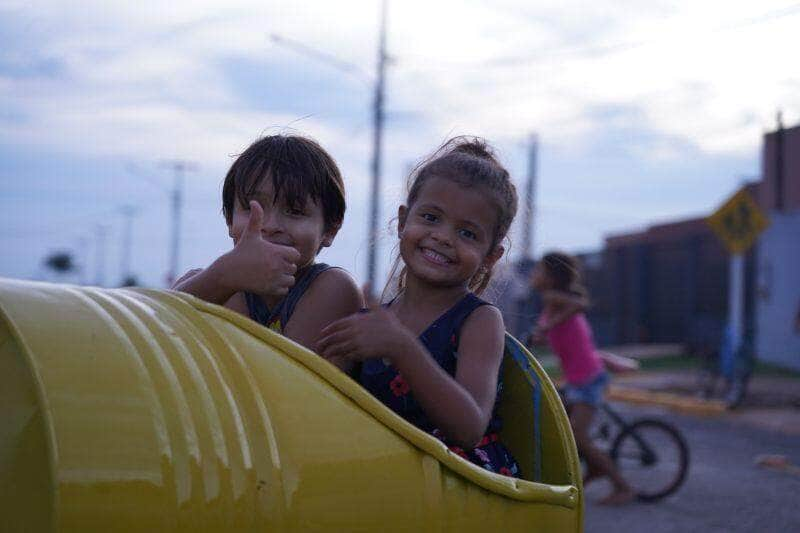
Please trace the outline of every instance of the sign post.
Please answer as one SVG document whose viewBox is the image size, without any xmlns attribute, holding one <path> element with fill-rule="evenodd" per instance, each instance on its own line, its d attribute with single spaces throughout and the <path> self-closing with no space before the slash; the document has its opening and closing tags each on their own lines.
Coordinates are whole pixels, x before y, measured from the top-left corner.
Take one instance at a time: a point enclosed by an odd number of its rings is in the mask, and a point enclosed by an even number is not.
<svg viewBox="0 0 800 533">
<path fill-rule="evenodd" d="M 734 354 L 741 344 L 744 332 L 744 255 L 741 253 L 731 255 L 730 261 L 729 274 L 728 318 L 730 347 Z"/>
<path fill-rule="evenodd" d="M 708 223 L 730 253 L 728 311 L 728 324 L 726 337 L 721 355 L 722 373 L 736 386 L 736 358 L 745 341 L 744 304 L 744 253 L 754 245 L 761 232 L 768 226 L 769 222 L 744 186 L 707 219 Z"/>
</svg>

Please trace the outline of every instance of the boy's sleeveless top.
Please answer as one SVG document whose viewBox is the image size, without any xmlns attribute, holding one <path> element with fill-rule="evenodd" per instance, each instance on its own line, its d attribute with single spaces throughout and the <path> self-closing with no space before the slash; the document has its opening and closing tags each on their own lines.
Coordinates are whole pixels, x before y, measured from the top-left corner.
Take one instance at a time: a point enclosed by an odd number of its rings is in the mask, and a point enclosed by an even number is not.
<svg viewBox="0 0 800 533">
<path fill-rule="evenodd" d="M 552 349 L 560 359 L 564 375 L 568 385 L 583 385 L 591 382 L 605 369 L 601 358 L 595 347 L 591 328 L 583 313 L 576 313 L 551 329 L 547 333 L 547 339 Z M 542 318 L 543 322 L 547 320 L 546 314 Z"/>
<path fill-rule="evenodd" d="M 282 334 L 285 327 L 291 317 L 298 302 L 308 288 L 319 274 L 333 267 L 323 263 L 316 263 L 303 270 L 287 294 L 277 305 L 270 309 L 258 294 L 244 292 L 250 318 L 278 333 Z"/>
<path fill-rule="evenodd" d="M 520 478 L 520 470 L 516 461 L 506 448 L 498 439 L 498 433 L 502 425 L 497 411 L 502 391 L 502 380 L 498 380 L 497 395 L 493 412 L 484 437 L 476 448 L 467 450 L 449 444 L 440 431 L 427 417 L 413 396 L 408 385 L 396 369 L 380 358 L 364 360 L 360 373 L 360 383 L 386 405 L 409 422 L 440 439 L 454 452 L 466 459 L 490 471 Z M 463 323 L 474 310 L 483 305 L 491 305 L 469 292 L 466 296 L 437 319 L 418 338 L 439 365 L 449 374 L 455 378 L 460 332 Z"/>
</svg>

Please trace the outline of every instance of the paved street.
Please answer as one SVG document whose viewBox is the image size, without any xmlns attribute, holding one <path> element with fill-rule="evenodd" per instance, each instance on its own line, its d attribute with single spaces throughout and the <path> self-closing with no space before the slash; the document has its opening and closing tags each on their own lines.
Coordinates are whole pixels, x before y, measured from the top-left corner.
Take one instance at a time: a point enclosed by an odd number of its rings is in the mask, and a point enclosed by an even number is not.
<svg viewBox="0 0 800 533">
<path fill-rule="evenodd" d="M 586 531 L 590 533 L 614 532 L 681 533 L 698 531 L 707 532 L 777 532 L 800 531 L 800 475 L 756 466 L 753 460 L 760 454 L 783 454 L 795 465 L 800 465 L 800 436 L 787 432 L 779 432 L 743 422 L 740 417 L 728 415 L 714 418 L 677 415 L 661 409 L 624 407 L 629 416 L 656 416 L 667 420 L 681 429 L 689 445 L 691 460 L 688 478 L 678 493 L 656 504 L 632 504 L 624 507 L 610 508 L 594 504 L 609 488 L 605 481 L 587 486 Z"/>
</svg>

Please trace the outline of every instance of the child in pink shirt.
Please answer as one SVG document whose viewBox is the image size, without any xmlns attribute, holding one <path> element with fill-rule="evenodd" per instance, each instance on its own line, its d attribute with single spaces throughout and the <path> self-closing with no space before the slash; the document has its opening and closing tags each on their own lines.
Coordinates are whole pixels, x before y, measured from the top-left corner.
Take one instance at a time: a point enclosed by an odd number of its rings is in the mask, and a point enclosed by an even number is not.
<svg viewBox="0 0 800 533">
<path fill-rule="evenodd" d="M 589 429 L 597 407 L 602 403 L 603 395 L 609 379 L 600 353 L 596 350 L 591 329 L 584 314 L 588 304 L 588 295 L 581 283 L 577 261 L 569 255 L 558 252 L 547 253 L 536 265 L 531 280 L 533 287 L 542 293 L 544 308 L 533 337 L 539 341 L 546 339 L 560 360 L 565 379 L 564 396 L 579 453 L 586 461 L 588 469 L 583 483 L 600 477 L 609 476 L 614 490 L 599 503 L 611 505 L 625 504 L 635 497 L 630 487 L 617 470 L 608 455 L 594 445 L 589 435 Z"/>
</svg>

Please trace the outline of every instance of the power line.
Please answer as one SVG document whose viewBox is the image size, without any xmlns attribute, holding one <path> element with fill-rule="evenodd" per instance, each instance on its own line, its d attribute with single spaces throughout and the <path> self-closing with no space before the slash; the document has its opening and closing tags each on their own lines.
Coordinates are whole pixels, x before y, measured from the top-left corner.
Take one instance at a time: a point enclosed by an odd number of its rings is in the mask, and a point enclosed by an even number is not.
<svg viewBox="0 0 800 533">
<path fill-rule="evenodd" d="M 607 55 L 619 53 L 641 47 L 664 42 L 673 42 L 674 36 L 654 39 L 622 41 L 614 43 L 559 46 L 538 49 L 531 53 L 502 56 L 478 62 L 450 61 L 434 60 L 428 57 L 409 55 L 404 55 L 404 65 L 416 66 L 417 70 L 427 68 L 458 70 L 468 71 L 490 68 L 503 68 L 514 67 L 547 59 L 557 59 L 562 60 L 566 57 L 574 56 L 580 58 Z M 793 4 L 788 6 L 759 15 L 739 20 L 707 29 L 695 32 L 697 37 L 705 37 L 710 33 L 717 33 L 740 29 L 765 23 L 787 17 L 796 15 L 800 13 L 800 4 Z M 681 35 L 681 39 L 685 40 L 692 37 L 691 33 Z M 520 16 L 515 11 L 515 18 Z"/>
<path fill-rule="evenodd" d="M 372 154 L 370 163 L 371 183 L 371 190 L 368 229 L 367 285 L 370 291 L 374 291 L 375 281 L 378 225 L 381 191 L 382 151 L 382 143 L 385 118 L 385 75 L 390 59 L 386 52 L 387 14 L 387 0 L 382 0 L 380 6 L 380 19 L 378 53 L 375 78 L 369 76 L 358 66 L 341 60 L 327 53 L 310 47 L 302 43 L 274 34 L 270 36 L 272 41 L 352 75 L 356 75 L 359 79 L 373 83 L 372 120 L 373 129 L 372 144 Z"/>
<path fill-rule="evenodd" d="M 665 41 L 671 41 L 674 37 L 665 37 L 658 39 L 631 41 L 625 41 L 616 43 L 573 47 L 564 47 L 539 50 L 534 54 L 529 54 L 501 57 L 486 61 L 473 68 L 518 66 L 522 63 L 532 62 L 548 56 L 559 55 L 569 55 L 588 56 L 605 55 L 622 52 L 632 49 Z M 707 30 L 696 32 L 704 37 L 711 33 L 723 32 L 760 24 L 800 13 L 800 3 L 752 17 Z M 682 39 L 687 39 L 688 35 L 682 35 Z"/>
<path fill-rule="evenodd" d="M 38 227 L 28 226 L 20 228 L 4 228 L 0 229 L 0 235 L 29 236 L 39 236 L 43 235 L 50 236 L 69 237 L 82 233 L 81 226 L 85 229 L 94 225 L 98 219 L 106 219 L 112 216 L 117 212 L 118 207 L 104 209 L 88 214 L 82 214 L 70 217 L 62 218 L 57 222 Z"/>
<path fill-rule="evenodd" d="M 275 43 L 307 56 L 312 57 L 334 68 L 353 76 L 363 82 L 371 84 L 375 81 L 363 70 L 356 64 L 341 60 L 335 56 L 311 47 L 301 42 L 288 38 L 272 32 L 269 37 Z"/>
</svg>

